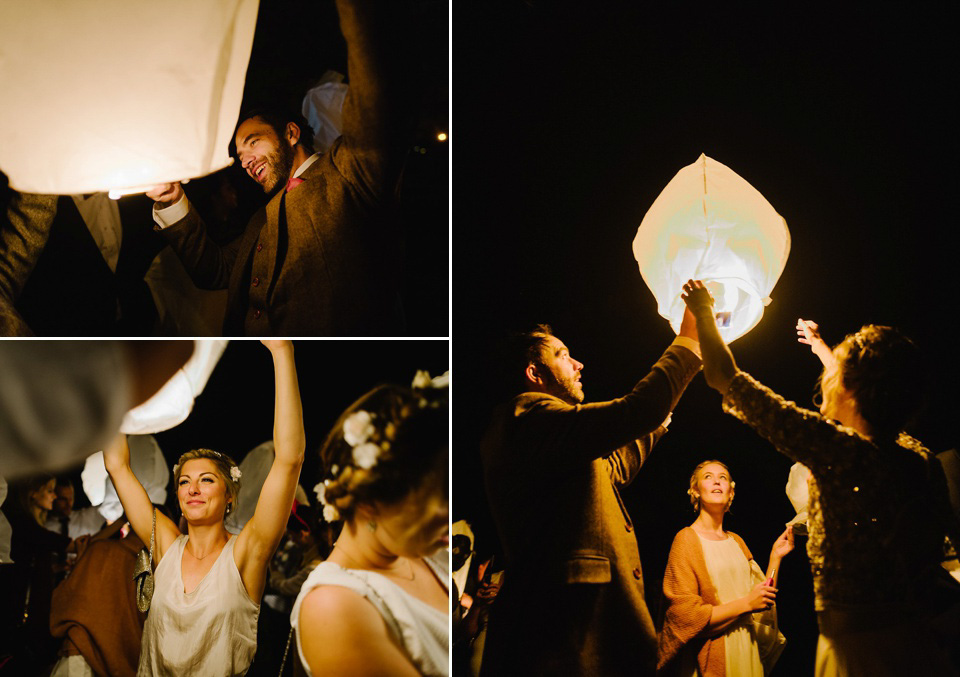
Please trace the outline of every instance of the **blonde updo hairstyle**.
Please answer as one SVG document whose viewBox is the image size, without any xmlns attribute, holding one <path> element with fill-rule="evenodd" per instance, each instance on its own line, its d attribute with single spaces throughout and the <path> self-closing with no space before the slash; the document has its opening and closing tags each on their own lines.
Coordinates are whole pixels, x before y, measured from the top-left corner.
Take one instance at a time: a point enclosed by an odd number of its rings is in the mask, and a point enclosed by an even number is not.
<svg viewBox="0 0 960 677">
<path fill-rule="evenodd" d="M 200 448 L 183 453 L 174 467 L 174 487 L 179 491 L 179 480 L 185 462 L 190 460 L 205 459 L 213 462 L 217 474 L 225 484 L 228 501 L 225 516 L 230 514 L 236 507 L 241 484 L 239 479 L 234 480 L 231 475 L 231 467 L 239 467 L 234 460 L 226 454 L 208 449 Z"/>
<path fill-rule="evenodd" d="M 365 394 L 342 413 L 321 447 L 323 502 L 336 509 L 338 514 L 334 519 L 350 520 L 358 504 L 372 505 L 376 503 L 391 505 L 400 502 L 429 479 L 437 479 L 446 489 L 448 473 L 448 413 L 446 388 L 413 389 L 394 385 L 380 385 Z M 344 423 L 358 411 L 370 414 L 364 445 L 373 443 L 378 449 L 376 460 L 370 467 L 361 467 L 354 454 L 355 445 L 349 444 L 344 435 Z"/>
<path fill-rule="evenodd" d="M 730 483 L 730 498 L 724 512 L 729 512 L 735 493 L 735 483 L 729 470 L 724 462 L 717 460 L 705 460 L 696 466 L 690 478 L 688 493 L 694 511 L 699 513 L 700 507 L 700 501 L 698 485 L 700 473 L 705 466 L 711 464 L 716 464 L 722 466 L 727 473 Z"/>
</svg>

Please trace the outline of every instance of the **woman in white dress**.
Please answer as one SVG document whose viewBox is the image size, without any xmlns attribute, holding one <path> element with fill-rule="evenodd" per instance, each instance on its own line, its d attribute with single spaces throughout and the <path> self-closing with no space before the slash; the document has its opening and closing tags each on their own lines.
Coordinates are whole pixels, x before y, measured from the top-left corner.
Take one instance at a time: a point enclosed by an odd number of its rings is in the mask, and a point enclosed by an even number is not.
<svg viewBox="0 0 960 677">
<path fill-rule="evenodd" d="M 237 536 L 225 530 L 224 517 L 235 508 L 240 485 L 240 468 L 224 453 L 203 449 L 187 452 L 173 468 L 178 500 L 188 531 L 183 535 L 173 521 L 153 509 L 150 499 L 131 469 L 125 436 L 120 435 L 104 454 L 105 463 L 131 526 L 142 541 L 149 545 L 155 517 L 155 589 L 144 629 L 138 675 L 243 675 L 251 663 L 256 650 L 257 619 L 269 563 L 285 529 L 301 469 L 305 444 L 302 409 L 291 341 L 263 341 L 273 356 L 276 390 L 274 432 L 275 460 L 263 485 L 254 514 Z"/>
<path fill-rule="evenodd" d="M 363 396 L 343 413 L 321 449 L 324 472 L 316 488 L 326 521 L 345 521 L 330 557 L 314 569 L 303 586 L 292 610 L 291 622 L 297 633 L 297 649 L 309 675 L 447 675 L 449 662 L 448 469 L 448 412 L 445 377 L 432 380 L 420 371 L 412 389 L 395 386 L 380 386 Z"/>
<path fill-rule="evenodd" d="M 793 549 L 792 530 L 788 527 L 773 544 L 767 570 L 764 575 L 741 537 L 723 528 L 723 519 L 733 500 L 735 485 L 725 464 L 713 460 L 700 463 L 692 474 L 688 494 L 698 516 L 691 526 L 680 531 L 672 544 L 662 589 L 668 605 L 659 639 L 658 672 L 690 676 L 739 675 L 761 677 L 772 668 L 785 642 L 778 630 L 773 609 L 780 560 Z"/>
</svg>

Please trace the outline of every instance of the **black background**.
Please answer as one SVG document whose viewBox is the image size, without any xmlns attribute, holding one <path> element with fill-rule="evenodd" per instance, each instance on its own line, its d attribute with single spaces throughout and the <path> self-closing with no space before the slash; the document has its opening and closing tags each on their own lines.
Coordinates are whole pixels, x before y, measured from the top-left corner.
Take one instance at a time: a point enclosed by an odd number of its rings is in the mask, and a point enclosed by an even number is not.
<svg viewBox="0 0 960 677">
<path fill-rule="evenodd" d="M 817 5 L 754 12 L 689 2 L 674 10 L 643 3 L 484 2 L 454 6 L 454 117 L 456 125 L 454 228 L 454 357 L 455 365 L 454 518 L 472 521 L 480 549 L 499 549 L 485 506 L 477 447 L 494 401 L 495 342 L 504 331 L 547 321 L 585 367 L 582 382 L 589 402 L 621 396 L 644 374 L 674 336 L 638 272 L 630 244 L 647 209 L 674 174 L 704 153 L 730 167 L 757 188 L 786 220 L 793 240 L 789 259 L 760 325 L 731 345 L 739 366 L 784 396 L 809 406 L 820 363 L 795 337 L 797 317 L 815 319 L 831 346 L 865 323 L 894 324 L 917 341 L 931 360 L 931 404 L 913 431 L 933 451 L 956 446 L 955 259 L 956 114 L 953 106 L 956 17 L 898 7 L 843 11 Z M 697 376 L 674 412 L 672 427 L 623 499 L 636 523 L 649 605 L 656 617 L 662 573 L 673 535 L 695 518 L 685 495 L 689 473 L 700 460 L 717 457 L 729 464 L 738 492 L 725 526 L 741 534 L 764 567 L 771 544 L 794 513 L 783 491 L 791 462 L 720 409 L 720 397 Z M 804 539 L 782 566 L 778 603 L 781 628 L 789 640 L 776 674 L 811 674 L 817 629 Z"/>
</svg>

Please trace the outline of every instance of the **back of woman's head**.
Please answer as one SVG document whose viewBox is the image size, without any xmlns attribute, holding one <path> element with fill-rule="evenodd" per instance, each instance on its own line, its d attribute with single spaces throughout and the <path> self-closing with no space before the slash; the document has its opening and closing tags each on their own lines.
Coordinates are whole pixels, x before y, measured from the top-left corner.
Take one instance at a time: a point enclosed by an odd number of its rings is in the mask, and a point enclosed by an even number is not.
<svg viewBox="0 0 960 677">
<path fill-rule="evenodd" d="M 357 504 L 396 504 L 431 478 L 446 490 L 448 461 L 448 413 L 446 384 L 435 379 L 432 384 L 428 378 L 418 378 L 413 388 L 391 385 L 380 385 L 364 395 L 345 410 L 327 437 L 320 451 L 322 466 L 321 481 L 316 490 L 323 506 L 323 516 L 328 522 L 351 517 Z"/>
<path fill-rule="evenodd" d="M 893 439 L 916 418 L 923 406 L 926 388 L 926 375 L 921 352 L 914 342 L 896 329 L 888 326 L 866 325 L 857 332 L 846 337 L 834 350 L 839 366 L 842 384 L 854 397 L 860 415 L 879 439 Z"/>
</svg>

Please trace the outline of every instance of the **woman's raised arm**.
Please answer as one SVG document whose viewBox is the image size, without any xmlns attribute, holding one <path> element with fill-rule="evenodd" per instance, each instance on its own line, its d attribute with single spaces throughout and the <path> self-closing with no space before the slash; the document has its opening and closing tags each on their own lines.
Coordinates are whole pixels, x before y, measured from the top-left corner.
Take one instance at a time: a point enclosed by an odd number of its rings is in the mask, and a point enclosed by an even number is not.
<svg viewBox="0 0 960 677">
<path fill-rule="evenodd" d="M 262 488 L 253 517 L 244 527 L 237 543 L 239 568 L 249 591 L 262 590 L 266 572 L 266 565 L 280 541 L 290 513 L 304 456 L 305 442 L 302 409 L 292 341 L 261 341 L 271 352 L 274 362 L 276 391 L 274 429 L 275 459 Z"/>
<path fill-rule="evenodd" d="M 126 518 L 137 535 L 149 549 L 153 521 L 153 505 L 147 493 L 133 472 L 130 463 L 130 452 L 126 435 L 121 433 L 104 449 L 104 462 L 125 512 Z M 166 550 L 180 534 L 175 524 L 159 510 L 157 514 L 154 562 L 159 562 Z"/>
</svg>

